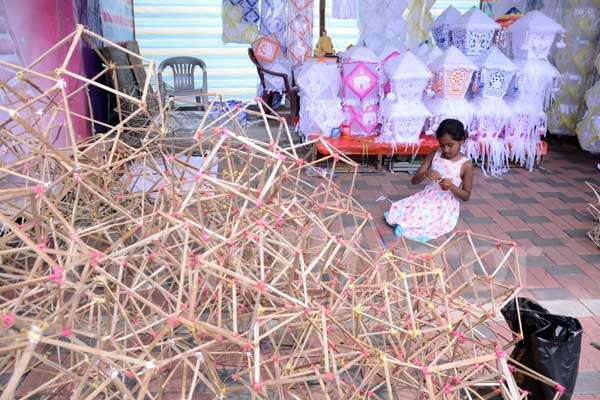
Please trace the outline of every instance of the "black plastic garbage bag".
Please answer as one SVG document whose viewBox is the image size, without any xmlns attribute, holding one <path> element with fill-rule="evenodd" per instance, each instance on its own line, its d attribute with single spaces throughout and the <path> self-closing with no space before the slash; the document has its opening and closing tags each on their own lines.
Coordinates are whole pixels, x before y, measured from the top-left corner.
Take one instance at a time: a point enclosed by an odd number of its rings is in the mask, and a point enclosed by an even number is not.
<svg viewBox="0 0 600 400">
<path fill-rule="evenodd" d="M 581 350 L 582 330 L 581 324 L 575 318 L 551 314 L 544 308 L 531 299 L 518 298 L 522 326 L 524 338 L 517 343 L 510 358 L 557 382 L 564 388 L 564 392 L 560 399 L 565 400 L 571 399 L 576 381 Z M 515 373 L 515 379 L 519 387 L 530 392 L 529 400 L 542 400 L 553 399 L 558 387 L 550 387 L 522 374 Z M 504 307 L 501 311 L 510 328 L 515 333 L 519 333 L 519 323 L 516 303 L 514 299 Z"/>
</svg>

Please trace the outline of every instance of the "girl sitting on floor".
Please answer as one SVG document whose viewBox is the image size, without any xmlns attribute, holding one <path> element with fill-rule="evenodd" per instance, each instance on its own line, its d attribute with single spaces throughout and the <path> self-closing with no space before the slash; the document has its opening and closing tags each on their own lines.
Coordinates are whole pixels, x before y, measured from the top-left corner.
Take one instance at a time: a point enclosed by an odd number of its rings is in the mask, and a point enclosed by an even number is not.
<svg viewBox="0 0 600 400">
<path fill-rule="evenodd" d="M 459 213 L 459 200 L 466 201 L 470 198 L 473 180 L 473 169 L 471 164 L 465 156 L 461 154 L 460 149 L 467 137 L 463 124 L 459 120 L 447 119 L 441 122 L 435 133 L 440 146 L 438 150 L 428 155 L 412 178 L 412 184 L 418 184 L 427 179 L 429 182 L 425 189 L 411 196 L 393 203 L 389 211 L 384 213 L 386 223 L 395 229 L 395 235 L 418 241 L 426 242 L 452 231 L 457 224 Z"/>
</svg>

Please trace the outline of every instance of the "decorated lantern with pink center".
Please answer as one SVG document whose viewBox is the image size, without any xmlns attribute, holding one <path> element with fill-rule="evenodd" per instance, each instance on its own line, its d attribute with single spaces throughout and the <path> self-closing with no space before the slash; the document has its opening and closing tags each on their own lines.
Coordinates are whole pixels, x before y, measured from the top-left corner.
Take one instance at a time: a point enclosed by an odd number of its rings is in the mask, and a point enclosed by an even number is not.
<svg viewBox="0 0 600 400">
<path fill-rule="evenodd" d="M 351 127 L 352 133 L 354 135 L 364 136 L 372 134 L 378 125 L 379 97 L 378 85 L 379 81 L 378 68 L 378 60 L 375 54 L 366 47 L 356 46 L 348 50 L 345 55 L 342 68 L 343 80 L 343 109 L 345 117 L 345 123 Z"/>
<path fill-rule="evenodd" d="M 428 128 L 427 133 L 433 135 L 435 130 L 439 124 L 443 119 L 450 118 L 459 119 L 467 128 L 472 121 L 473 113 L 472 108 L 465 97 L 474 72 L 477 68 L 460 50 L 451 45 L 443 54 L 432 61 L 428 66 L 433 74 L 432 88 L 434 97 L 430 99 L 426 99 L 426 105 L 433 115 L 430 121 Z"/>
</svg>

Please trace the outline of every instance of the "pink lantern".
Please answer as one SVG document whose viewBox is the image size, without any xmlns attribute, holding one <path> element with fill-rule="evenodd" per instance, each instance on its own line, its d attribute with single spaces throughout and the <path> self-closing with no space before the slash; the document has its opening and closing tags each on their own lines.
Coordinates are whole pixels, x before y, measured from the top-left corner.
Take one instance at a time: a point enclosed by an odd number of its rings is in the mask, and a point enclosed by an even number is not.
<svg viewBox="0 0 600 400">
<path fill-rule="evenodd" d="M 365 47 L 356 46 L 349 49 L 345 54 L 342 68 L 343 76 L 343 107 L 346 123 L 352 127 L 352 133 L 363 136 L 372 134 L 377 126 L 378 114 L 379 93 L 378 86 L 379 81 L 378 66 L 378 60 L 374 53 Z"/>
</svg>

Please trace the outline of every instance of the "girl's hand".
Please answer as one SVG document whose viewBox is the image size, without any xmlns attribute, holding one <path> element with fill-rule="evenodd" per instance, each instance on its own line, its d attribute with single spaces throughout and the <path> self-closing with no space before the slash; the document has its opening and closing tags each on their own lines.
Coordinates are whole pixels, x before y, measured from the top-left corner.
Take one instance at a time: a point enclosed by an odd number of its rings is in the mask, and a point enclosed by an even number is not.
<svg viewBox="0 0 600 400">
<path fill-rule="evenodd" d="M 438 181 L 442 179 L 440 174 L 436 171 L 429 171 L 429 172 L 426 177 L 429 180 L 434 181 Z"/>
<path fill-rule="evenodd" d="M 440 180 L 439 184 L 442 190 L 451 190 L 454 186 L 454 185 L 450 179 L 444 179 Z"/>
</svg>

